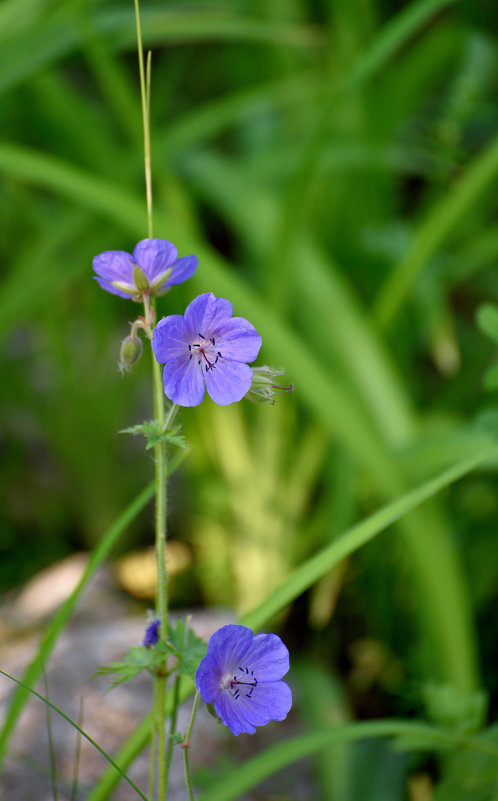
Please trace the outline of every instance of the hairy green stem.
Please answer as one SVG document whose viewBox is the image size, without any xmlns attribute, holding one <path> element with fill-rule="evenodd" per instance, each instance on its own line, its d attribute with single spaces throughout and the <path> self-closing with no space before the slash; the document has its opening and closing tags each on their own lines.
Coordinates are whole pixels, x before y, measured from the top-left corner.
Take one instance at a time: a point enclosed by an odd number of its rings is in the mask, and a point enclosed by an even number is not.
<svg viewBox="0 0 498 801">
<path fill-rule="evenodd" d="M 156 614 L 160 621 L 161 638 L 167 640 L 168 589 L 166 563 L 167 471 L 167 459 L 166 442 L 160 441 L 154 447 L 155 483 L 155 542 L 157 575 Z M 147 56 L 147 66 L 145 71 L 139 7 L 139 0 L 134 0 L 135 9 L 144 145 L 144 163 L 146 194 L 148 237 L 153 238 L 153 213 L 151 163 L 150 126 L 151 52 Z M 151 747 L 150 758 L 149 781 L 152 785 L 155 772 L 156 750 L 155 745 L 157 741 L 157 801 L 165 801 L 167 796 L 166 752 L 166 697 L 167 667 L 165 659 L 158 669 L 154 688 L 155 734 Z M 165 422 L 164 399 L 161 370 L 152 351 L 152 367 L 154 415 L 160 429 L 164 430 Z M 144 315 L 147 327 L 146 334 L 152 339 L 151 325 L 155 315 L 155 303 L 147 294 L 143 293 Z M 170 409 L 167 424 L 169 424 L 172 413 Z"/>
<path fill-rule="evenodd" d="M 166 536 L 167 490 L 166 484 L 167 468 L 166 442 L 160 441 L 154 447 L 155 483 L 155 540 L 157 579 L 156 614 L 160 621 L 161 637 L 165 640 L 167 636 L 168 590 L 166 563 Z M 165 801 L 167 793 L 166 772 L 166 661 L 160 666 L 155 680 L 156 686 L 155 699 L 156 705 L 158 786 L 158 801 Z M 160 366 L 152 353 L 154 416 L 161 430 L 165 429 L 165 418 L 163 386 Z M 145 296 L 144 301 L 145 316 L 147 320 L 148 302 Z M 168 416 L 168 424 L 172 417 L 172 409 Z"/>
<path fill-rule="evenodd" d="M 166 760 L 165 765 L 166 783 L 168 783 L 170 769 L 174 746 L 173 736 L 175 732 L 177 721 L 177 715 L 179 700 L 180 680 L 181 682 L 180 676 L 176 675 L 173 691 L 172 709 L 170 717 L 170 735 L 167 748 Z"/>
<path fill-rule="evenodd" d="M 190 739 L 200 697 L 199 692 L 196 692 L 194 700 L 191 718 L 182 746 L 184 753 L 184 762 L 185 778 L 189 801 L 194 801 L 193 791 L 190 770 L 189 759 Z"/>
<path fill-rule="evenodd" d="M 148 793 L 149 799 L 153 799 L 154 795 L 155 775 L 155 761 L 157 746 L 157 726 L 154 716 L 152 720 L 150 739 L 149 773 L 148 782 Z M 153 711 L 157 710 L 157 682 L 154 680 L 153 687 Z"/>
<path fill-rule="evenodd" d="M 158 801 L 165 801 L 167 796 L 166 765 L 166 719 L 167 715 L 166 704 L 166 676 L 158 675 L 155 680 L 157 687 L 157 719 L 157 773 L 158 777 L 157 788 L 158 789 L 157 796 Z"/>
</svg>

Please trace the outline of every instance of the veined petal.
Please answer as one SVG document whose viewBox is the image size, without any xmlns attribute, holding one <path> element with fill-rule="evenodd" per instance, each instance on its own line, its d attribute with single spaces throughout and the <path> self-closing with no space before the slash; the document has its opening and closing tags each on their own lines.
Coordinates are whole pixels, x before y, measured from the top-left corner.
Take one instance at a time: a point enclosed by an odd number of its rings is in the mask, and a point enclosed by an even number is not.
<svg viewBox="0 0 498 801">
<path fill-rule="evenodd" d="M 163 286 L 169 286 L 179 284 L 189 279 L 196 271 L 198 264 L 198 258 L 194 255 L 189 255 L 191 256 L 182 257 L 176 260 L 172 266 L 172 272 L 171 274 Z"/>
<path fill-rule="evenodd" d="M 233 309 L 231 303 L 224 299 L 215 297 L 213 293 L 209 292 L 200 295 L 189 304 L 185 312 L 185 320 L 191 337 L 196 337 L 200 334 L 207 338 L 215 336 L 218 329 L 226 319 L 231 318 Z"/>
<path fill-rule="evenodd" d="M 133 296 L 129 293 L 123 291 L 114 286 L 111 282 L 96 276 L 93 277 L 103 289 L 111 293 L 127 299 L 133 299 Z"/>
<path fill-rule="evenodd" d="M 204 396 L 205 388 L 203 379 L 201 369 L 196 360 L 187 358 L 186 359 L 170 361 L 165 365 L 163 373 L 163 381 L 165 394 L 172 402 L 182 406 L 195 406 L 200 404 Z"/>
<path fill-rule="evenodd" d="M 288 685 L 282 681 L 278 681 L 265 684 L 258 684 L 249 698 L 243 691 L 234 701 L 234 705 L 238 704 L 238 711 L 240 716 L 248 725 L 257 726 L 265 725 L 271 721 L 280 721 L 285 719 L 292 705 L 292 694 Z"/>
<path fill-rule="evenodd" d="M 219 405 L 228 405 L 232 403 L 240 401 L 249 390 L 252 382 L 252 370 L 246 363 L 228 361 L 223 358 L 219 360 L 214 368 L 207 371 L 204 376 L 207 390 L 212 400 Z"/>
<path fill-rule="evenodd" d="M 142 240 L 135 247 L 132 258 L 133 262 L 139 266 L 145 274 L 152 284 L 156 277 L 173 265 L 177 257 L 177 249 L 169 240 L 151 238 Z"/>
<path fill-rule="evenodd" d="M 288 650 L 278 635 L 270 633 L 263 633 L 255 636 L 252 641 L 250 646 L 244 656 L 245 664 L 258 676 L 258 682 L 274 682 L 282 678 L 289 671 L 289 654 Z"/>
<path fill-rule="evenodd" d="M 220 691 L 220 683 L 222 678 L 222 674 L 218 666 L 216 658 L 211 655 L 207 655 L 201 662 L 196 672 L 196 686 L 203 700 L 207 704 L 212 703 L 217 695 Z"/>
<path fill-rule="evenodd" d="M 229 624 L 216 631 L 209 639 L 206 659 L 210 658 L 213 668 L 218 671 L 221 679 L 223 675 L 233 672 L 234 668 L 239 665 L 249 647 L 253 637 L 252 630 L 242 625 L 234 624 Z"/>
<path fill-rule="evenodd" d="M 93 268 L 96 274 L 105 280 L 110 281 L 120 281 L 134 287 L 133 274 L 132 256 L 128 253 L 124 251 L 106 251 L 93 258 Z"/>
<path fill-rule="evenodd" d="M 236 317 L 231 319 L 223 321 L 223 325 L 220 329 L 216 341 L 216 349 L 222 353 L 224 358 L 232 361 L 245 362 L 252 362 L 257 358 L 262 342 L 261 337 L 251 323 L 245 319 L 240 317 Z"/>
<path fill-rule="evenodd" d="M 255 726 L 250 723 L 242 712 L 238 703 L 228 691 L 221 691 L 215 700 L 214 705 L 216 712 L 222 721 L 232 732 L 236 736 L 242 733 L 247 733 L 252 734 L 256 732 Z"/>
<path fill-rule="evenodd" d="M 182 359 L 188 357 L 188 334 L 183 316 L 179 315 L 171 315 L 160 320 L 153 331 L 152 346 L 156 359 L 161 365 L 171 360 Z"/>
</svg>

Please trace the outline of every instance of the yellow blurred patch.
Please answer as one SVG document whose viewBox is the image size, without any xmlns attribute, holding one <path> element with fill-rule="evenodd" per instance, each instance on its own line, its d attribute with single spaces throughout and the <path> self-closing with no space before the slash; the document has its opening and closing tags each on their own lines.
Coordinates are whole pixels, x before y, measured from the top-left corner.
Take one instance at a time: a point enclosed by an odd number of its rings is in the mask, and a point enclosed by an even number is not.
<svg viewBox="0 0 498 801">
<path fill-rule="evenodd" d="M 115 562 L 114 567 L 116 578 L 122 588 L 135 597 L 146 600 L 154 599 L 156 591 L 156 561 L 154 548 L 129 552 Z M 169 541 L 167 547 L 167 555 L 166 560 L 168 575 L 172 577 L 184 571 L 191 565 L 192 557 L 189 547 L 185 543 L 178 541 Z"/>
</svg>

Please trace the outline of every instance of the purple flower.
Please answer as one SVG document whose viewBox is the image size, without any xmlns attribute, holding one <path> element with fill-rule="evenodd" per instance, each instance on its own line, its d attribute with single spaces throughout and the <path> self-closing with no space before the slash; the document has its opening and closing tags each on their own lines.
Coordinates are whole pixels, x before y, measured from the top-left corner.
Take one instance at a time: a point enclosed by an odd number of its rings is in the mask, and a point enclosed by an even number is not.
<svg viewBox="0 0 498 801">
<path fill-rule="evenodd" d="M 254 734 L 256 726 L 264 725 L 273 720 L 281 721 L 286 718 L 292 704 L 291 690 L 287 684 L 280 680 L 289 670 L 289 651 L 276 634 L 259 634 L 254 636 L 252 631 L 244 626 L 231 624 L 223 627 L 212 635 L 208 644 L 207 654 L 200 664 L 196 674 L 196 686 L 204 702 L 208 704 L 214 703 L 215 710 L 222 721 L 234 734 L 247 733 Z"/>
<path fill-rule="evenodd" d="M 193 275 L 198 265 L 197 257 L 192 255 L 177 259 L 177 249 L 169 241 L 161 239 L 144 239 L 137 244 L 132 254 L 122 251 L 105 251 L 93 259 L 93 268 L 96 274 L 95 278 L 102 288 L 116 295 L 138 301 L 142 300 L 142 293 L 146 292 L 155 296 L 164 294 L 173 285 L 181 283 Z"/>
<path fill-rule="evenodd" d="M 144 637 L 142 644 L 143 647 L 154 646 L 157 642 L 159 638 L 160 619 L 154 619 L 147 625 Z"/>
<path fill-rule="evenodd" d="M 216 297 L 211 293 L 205 293 L 193 300 L 186 309 L 185 316 L 171 315 L 159 321 L 153 332 L 152 345 L 157 362 L 165 364 L 163 377 L 165 394 L 173 403 L 183 406 L 195 406 L 201 403 L 206 388 L 213 401 L 220 405 L 227 405 L 241 400 L 251 387 L 252 371 L 246 362 L 252 362 L 258 355 L 262 340 L 252 324 L 240 317 L 232 317 L 232 306 L 229 301 Z"/>
</svg>

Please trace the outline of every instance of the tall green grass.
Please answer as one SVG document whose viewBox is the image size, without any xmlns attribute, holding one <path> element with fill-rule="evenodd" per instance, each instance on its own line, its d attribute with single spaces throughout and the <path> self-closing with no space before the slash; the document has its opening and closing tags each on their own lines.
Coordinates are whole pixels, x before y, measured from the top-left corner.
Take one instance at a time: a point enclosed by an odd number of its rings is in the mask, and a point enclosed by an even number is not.
<svg viewBox="0 0 498 801">
<path fill-rule="evenodd" d="M 385 0 L 224 2 L 146 4 L 143 10 L 144 44 L 153 48 L 152 139 L 156 234 L 199 256 L 196 278 L 159 302 L 161 315 L 179 311 L 197 292 L 210 290 L 232 301 L 236 313 L 249 317 L 264 337 L 261 362 L 283 367 L 296 389 L 272 408 L 215 408 L 209 401 L 182 416 L 192 451 L 181 472 L 190 502 L 175 509 L 175 535 L 192 543 L 199 597 L 244 611 L 268 608 L 265 620 L 282 609 L 278 588 L 293 587 L 286 604 L 306 589 L 302 649 L 314 648 L 314 626 L 322 626 L 326 642 L 348 607 L 364 592 L 360 615 L 364 632 L 395 652 L 404 670 L 401 700 L 413 681 L 453 685 L 464 699 L 485 685 L 494 711 L 498 686 L 487 656 L 497 632 L 481 625 L 493 601 L 498 571 L 492 560 L 496 481 L 492 468 L 462 482 L 462 489 L 426 502 L 398 520 L 399 546 L 369 547 L 344 564 L 337 610 L 335 559 L 300 585 L 307 564 L 341 548 L 337 535 L 431 478 L 481 454 L 490 440 L 472 422 L 496 400 L 483 394 L 481 378 L 495 356 L 473 322 L 481 302 L 497 302 L 494 180 L 497 172 L 496 38 L 491 14 L 462 2 L 439 0 L 393 4 Z M 150 480 L 150 465 L 136 442 L 114 432 L 150 416 L 141 364 L 123 381 L 116 372 L 117 347 L 132 313 L 126 303 L 100 292 L 91 278 L 91 257 L 105 249 L 129 249 L 147 234 L 132 4 L 122 2 L 48 3 L 38 0 L 6 0 L 0 9 L 0 88 L 3 116 L 0 144 L 0 246 L 4 277 L 0 293 L 2 415 L 5 458 L 0 466 L 2 507 L 0 587 L 7 590 L 71 548 L 93 548 L 103 532 Z M 122 544 L 151 542 L 147 520 L 138 518 Z M 344 659 L 352 636 L 346 631 L 334 638 Z M 402 638 L 406 620 L 412 637 Z"/>
</svg>

